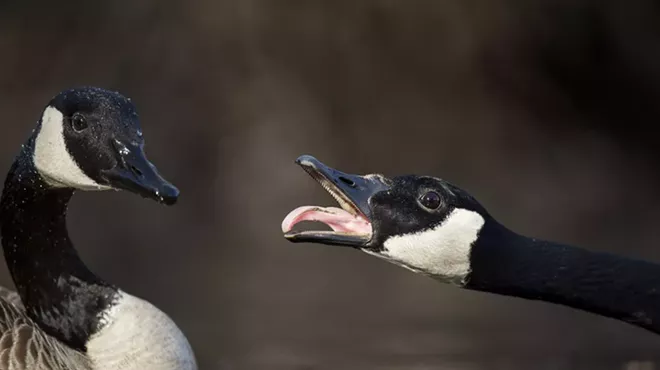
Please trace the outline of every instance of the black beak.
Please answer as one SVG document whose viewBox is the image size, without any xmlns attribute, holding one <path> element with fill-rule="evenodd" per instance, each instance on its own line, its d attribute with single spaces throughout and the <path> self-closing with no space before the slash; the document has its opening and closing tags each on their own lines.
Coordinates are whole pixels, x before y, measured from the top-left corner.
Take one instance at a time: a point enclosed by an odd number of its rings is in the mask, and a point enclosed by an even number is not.
<svg viewBox="0 0 660 370">
<path fill-rule="evenodd" d="M 345 173 L 329 167 L 310 155 L 302 155 L 296 161 L 307 173 L 321 184 L 326 190 L 332 194 L 344 209 L 354 214 L 359 214 L 371 223 L 372 212 L 369 203 L 370 198 L 375 194 L 389 189 L 388 179 L 379 175 L 369 175 L 363 176 Z M 308 242 L 333 245 L 357 247 L 364 247 L 370 240 L 372 235 L 361 235 L 345 234 L 327 231 L 306 231 L 296 232 L 286 232 L 285 237 L 292 242 Z"/>
<path fill-rule="evenodd" d="M 363 176 L 345 173 L 332 168 L 324 164 L 312 156 L 308 155 L 302 155 L 295 162 L 313 177 L 323 183 L 324 179 L 330 182 L 335 189 L 337 190 L 367 219 L 371 220 L 371 211 L 368 202 L 373 195 L 381 191 L 390 189 L 386 182 L 386 178 L 376 175 Z"/>
<path fill-rule="evenodd" d="M 129 147 L 120 141 L 113 139 L 112 143 L 117 155 L 117 164 L 114 168 L 102 171 L 102 175 L 113 188 L 125 190 L 141 195 L 167 205 L 172 205 L 176 203 L 179 195 L 179 190 L 173 185 L 164 179 L 158 172 L 155 166 L 147 159 L 142 145 L 136 145 Z"/>
</svg>

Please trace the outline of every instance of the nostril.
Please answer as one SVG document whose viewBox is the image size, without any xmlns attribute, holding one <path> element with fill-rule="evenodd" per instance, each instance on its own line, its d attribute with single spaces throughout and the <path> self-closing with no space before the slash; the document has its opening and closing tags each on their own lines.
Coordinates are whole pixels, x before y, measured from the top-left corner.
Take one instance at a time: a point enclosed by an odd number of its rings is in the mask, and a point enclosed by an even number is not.
<svg viewBox="0 0 660 370">
<path fill-rule="evenodd" d="M 132 165 L 131 164 L 130 168 L 133 173 L 138 177 L 142 177 L 143 175 L 142 171 L 140 170 L 136 167 Z"/>
<path fill-rule="evenodd" d="M 340 176 L 339 179 L 341 181 L 347 185 L 351 187 L 355 187 L 356 186 L 355 182 L 350 179 L 347 178 L 343 176 Z"/>
</svg>

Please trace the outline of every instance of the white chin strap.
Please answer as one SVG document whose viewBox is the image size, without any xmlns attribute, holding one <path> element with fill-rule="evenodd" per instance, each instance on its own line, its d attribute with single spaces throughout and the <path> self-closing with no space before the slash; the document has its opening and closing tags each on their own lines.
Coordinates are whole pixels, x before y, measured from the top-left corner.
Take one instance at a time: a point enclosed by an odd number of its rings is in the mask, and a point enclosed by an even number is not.
<svg viewBox="0 0 660 370">
<path fill-rule="evenodd" d="M 407 234 L 390 237 L 384 243 L 384 250 L 377 254 L 393 263 L 403 266 L 413 271 L 428 274 L 441 280 L 462 285 L 470 270 L 470 254 L 473 243 L 479 238 L 479 233 L 485 222 L 484 218 L 477 212 L 457 208 L 452 211 L 443 223 L 433 228 Z"/>
<path fill-rule="evenodd" d="M 41 128 L 36 137 L 33 158 L 35 167 L 46 182 L 51 186 L 61 188 L 65 187 L 86 190 L 106 190 L 110 188 L 97 183 L 83 172 L 67 149 L 64 137 L 64 118 L 62 113 L 54 107 L 49 106 L 44 111 L 41 122 Z"/>
</svg>

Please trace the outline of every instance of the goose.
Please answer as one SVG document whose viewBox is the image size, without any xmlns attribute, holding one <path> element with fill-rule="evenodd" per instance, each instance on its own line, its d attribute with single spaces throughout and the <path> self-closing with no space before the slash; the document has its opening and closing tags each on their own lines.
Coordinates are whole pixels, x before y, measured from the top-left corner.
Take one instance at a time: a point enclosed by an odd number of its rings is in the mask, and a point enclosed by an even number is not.
<svg viewBox="0 0 660 370">
<path fill-rule="evenodd" d="M 461 288 L 477 291 L 552 303 L 621 321 L 660 334 L 660 265 L 653 263 L 525 236 L 511 230 L 498 221 L 468 192 L 442 179 L 430 176 L 406 175 L 389 178 L 377 173 L 363 176 L 344 173 L 327 166 L 312 156 L 303 155 L 295 161 L 334 197 L 340 207 L 305 206 L 294 209 L 282 221 L 282 230 L 286 239 L 295 243 L 305 242 L 354 248 L 412 271 Z M 294 226 L 304 221 L 317 221 L 327 225 L 333 230 L 294 230 Z"/>
<path fill-rule="evenodd" d="M 167 205 L 175 204 L 180 191 L 163 178 L 144 154 L 144 140 L 135 106 L 130 99 L 119 93 L 95 87 L 79 87 L 60 92 L 47 104 L 35 129 L 16 157 L 7 175 L 0 203 L 0 231 L 5 259 L 16 290 L 0 289 L 0 370 L 126 369 L 193 370 L 198 368 L 190 345 L 183 333 L 166 314 L 147 301 L 131 295 L 93 273 L 80 258 L 68 235 L 66 220 L 67 205 L 75 191 L 125 190 Z"/>
</svg>

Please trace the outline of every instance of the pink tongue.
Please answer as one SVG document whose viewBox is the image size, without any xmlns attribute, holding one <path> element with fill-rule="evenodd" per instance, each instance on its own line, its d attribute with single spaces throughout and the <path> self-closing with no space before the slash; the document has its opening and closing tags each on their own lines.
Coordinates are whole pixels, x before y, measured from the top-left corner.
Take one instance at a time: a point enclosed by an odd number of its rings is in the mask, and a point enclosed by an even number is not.
<svg viewBox="0 0 660 370">
<path fill-rule="evenodd" d="M 282 223 L 282 231 L 285 233 L 291 230 L 294 225 L 303 221 L 319 221 L 331 227 L 334 231 L 357 234 L 370 234 L 372 230 L 371 225 L 364 217 L 355 216 L 341 208 L 329 207 L 303 206 L 291 211 L 285 218 Z"/>
</svg>

